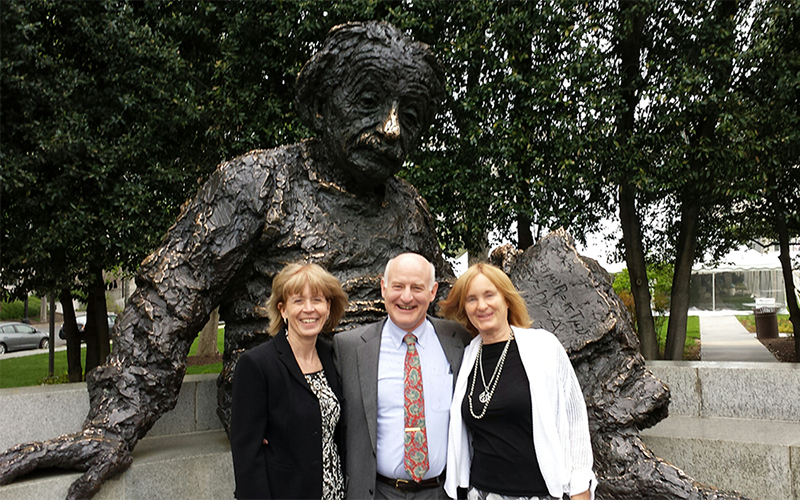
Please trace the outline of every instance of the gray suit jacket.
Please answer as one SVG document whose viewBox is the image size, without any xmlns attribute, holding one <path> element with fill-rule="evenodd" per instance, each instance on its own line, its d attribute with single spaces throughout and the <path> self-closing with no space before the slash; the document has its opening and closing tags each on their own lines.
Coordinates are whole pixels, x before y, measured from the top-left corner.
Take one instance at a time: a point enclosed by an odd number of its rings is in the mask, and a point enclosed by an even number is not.
<svg viewBox="0 0 800 500">
<path fill-rule="evenodd" d="M 341 376 L 343 391 L 343 413 L 346 455 L 345 471 L 348 477 L 347 499 L 374 499 L 376 478 L 377 432 L 377 393 L 378 363 L 382 328 L 385 320 L 334 335 L 333 344 L 335 362 Z M 465 345 L 472 339 L 466 329 L 458 323 L 429 316 L 454 374 L 453 379 L 454 385 L 457 378 Z"/>
</svg>

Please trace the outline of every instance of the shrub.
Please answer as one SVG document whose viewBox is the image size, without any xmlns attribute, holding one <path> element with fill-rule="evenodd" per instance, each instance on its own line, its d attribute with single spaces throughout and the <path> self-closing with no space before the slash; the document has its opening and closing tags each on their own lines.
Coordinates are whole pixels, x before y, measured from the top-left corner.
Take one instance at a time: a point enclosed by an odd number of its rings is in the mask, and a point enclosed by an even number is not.
<svg viewBox="0 0 800 500">
<path fill-rule="evenodd" d="M 0 313 L 0 320 L 18 321 L 24 319 L 24 302 L 21 300 L 17 300 L 10 302 L 2 302 Z M 35 296 L 30 296 L 28 300 L 28 316 L 31 321 L 39 321 L 39 315 L 41 304 L 41 300 Z"/>
</svg>

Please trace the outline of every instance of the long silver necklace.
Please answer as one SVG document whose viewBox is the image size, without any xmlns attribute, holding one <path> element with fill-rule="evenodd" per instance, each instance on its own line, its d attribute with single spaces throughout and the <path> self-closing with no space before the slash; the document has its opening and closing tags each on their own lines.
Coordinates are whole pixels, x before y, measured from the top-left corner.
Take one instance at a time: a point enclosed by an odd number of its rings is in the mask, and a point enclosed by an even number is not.
<svg viewBox="0 0 800 500">
<path fill-rule="evenodd" d="M 478 419 L 482 419 L 485 415 L 489 404 L 497 387 L 510 344 L 514 337 L 513 330 L 510 333 L 499 360 L 488 383 L 486 382 L 482 363 L 483 343 L 479 345 L 477 357 L 473 372 L 473 376 L 468 399 L 470 412 L 473 418 Z M 478 371 L 480 371 L 482 382 L 484 388 L 478 397 L 479 401 L 484 405 L 480 415 L 476 415 L 473 409 L 473 397 Z"/>
</svg>

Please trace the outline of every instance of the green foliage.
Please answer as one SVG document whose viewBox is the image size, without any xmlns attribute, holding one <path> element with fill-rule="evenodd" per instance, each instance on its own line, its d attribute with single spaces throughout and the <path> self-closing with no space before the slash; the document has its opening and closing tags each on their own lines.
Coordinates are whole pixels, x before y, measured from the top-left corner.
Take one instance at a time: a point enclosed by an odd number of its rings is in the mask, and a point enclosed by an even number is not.
<svg viewBox="0 0 800 500">
<path fill-rule="evenodd" d="M 647 268 L 648 284 L 652 300 L 651 307 L 655 314 L 654 319 L 656 332 L 660 332 L 667 323 L 669 317 L 665 314 L 669 311 L 673 276 L 673 266 L 667 262 L 659 264 L 649 264 Z M 627 267 L 614 275 L 613 289 L 623 302 L 628 310 L 636 330 L 636 321 L 635 306 L 631 292 L 630 276 Z"/>
<path fill-rule="evenodd" d="M 4 2 L 2 21 L 2 118 L 0 158 L 3 206 L 3 248 L 2 283 L 19 294 L 31 290 L 54 290 L 74 285 L 76 277 L 87 277 L 92 270 L 115 267 L 133 270 L 160 240 L 199 173 L 208 169 L 193 153 L 198 108 L 186 61 L 181 58 L 177 43 L 164 35 L 158 24 L 148 24 L 131 4 L 114 2 L 57 2 L 41 0 Z"/>
<path fill-rule="evenodd" d="M 222 362 L 215 363 L 204 365 L 196 365 L 187 367 L 186 373 L 187 375 L 192 374 L 221 373 L 222 369 Z"/>
<path fill-rule="evenodd" d="M 747 202 L 733 208 L 730 212 L 731 224 L 741 239 L 763 238 L 769 241 L 779 241 L 777 220 L 786 226 L 786 238 L 791 239 L 800 236 L 800 125 L 800 27 L 796 21 L 800 16 L 800 1 L 768 2 L 758 5 L 754 12 L 754 27 L 748 35 L 749 48 L 743 58 L 744 76 L 739 83 L 743 105 L 748 110 L 739 117 L 737 129 L 747 147 L 747 154 L 753 182 L 748 185 L 750 196 Z"/>
<path fill-rule="evenodd" d="M 222 371 L 222 361 L 203 365 L 195 365 L 187 367 L 186 374 L 194 374 L 217 373 Z M 217 347 L 220 353 L 224 351 L 224 328 L 218 328 Z M 189 356 L 193 356 L 196 354 L 199 342 L 199 336 L 193 341 L 189 351 Z"/>
<path fill-rule="evenodd" d="M 9 320 L 18 321 L 24 318 L 24 302 L 21 300 L 15 300 L 10 302 L 3 302 L 0 308 L 0 320 Z M 28 299 L 28 316 L 31 321 L 39 321 L 39 316 L 41 304 L 41 300 L 35 296 L 30 296 Z"/>
<path fill-rule="evenodd" d="M 415 157 L 405 176 L 423 193 L 439 222 L 439 236 L 447 254 L 454 254 L 460 247 L 473 251 L 485 247 L 490 230 L 509 236 L 513 225 L 520 222 L 542 229 L 564 226 L 578 239 L 607 211 L 607 185 L 599 181 L 590 144 L 599 129 L 593 126 L 591 109 L 600 99 L 596 85 L 603 55 L 592 40 L 602 18 L 603 3 L 570 2 L 544 3 L 477 0 L 468 2 L 414 1 L 412 11 L 402 20 L 424 41 L 429 42 L 445 66 L 450 91 L 445 113 L 439 115 L 426 148 Z"/>
<path fill-rule="evenodd" d="M 55 385 L 60 384 L 69 383 L 69 377 L 67 372 L 64 372 L 58 375 L 46 376 L 39 380 L 37 385 Z"/>
</svg>

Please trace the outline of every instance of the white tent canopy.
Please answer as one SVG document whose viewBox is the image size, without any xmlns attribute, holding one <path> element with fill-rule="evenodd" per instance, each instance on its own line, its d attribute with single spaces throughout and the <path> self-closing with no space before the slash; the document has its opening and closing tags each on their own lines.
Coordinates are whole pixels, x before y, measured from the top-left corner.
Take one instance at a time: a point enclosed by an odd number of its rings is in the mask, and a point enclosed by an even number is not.
<svg viewBox="0 0 800 500">
<path fill-rule="evenodd" d="M 742 248 L 731 252 L 722 259 L 718 265 L 698 264 L 693 267 L 693 274 L 700 275 L 711 275 L 711 284 L 705 289 L 710 292 L 711 306 L 712 310 L 716 310 L 718 303 L 717 291 L 720 285 L 718 276 L 721 275 L 730 277 L 725 281 L 729 283 L 731 274 L 722 275 L 725 273 L 735 273 L 740 277 L 735 281 L 741 281 L 740 286 L 744 286 L 748 295 L 754 299 L 769 298 L 776 301 L 779 307 L 784 306 L 786 302 L 781 264 L 777 253 L 762 253 L 755 250 Z M 793 278 L 796 290 L 800 280 L 800 271 L 794 271 Z M 796 257 L 797 251 L 789 253 L 791 257 Z M 724 296 L 727 289 L 723 289 Z M 740 296 L 743 291 L 738 291 Z"/>
<path fill-rule="evenodd" d="M 693 268 L 693 273 L 701 274 L 706 273 L 732 272 L 754 270 L 781 270 L 781 264 L 778 257 L 779 253 L 762 253 L 755 250 L 742 248 L 731 252 L 724 257 L 717 266 L 712 266 L 708 264 L 696 264 Z M 791 257 L 796 256 L 798 252 L 790 252 Z"/>
</svg>

